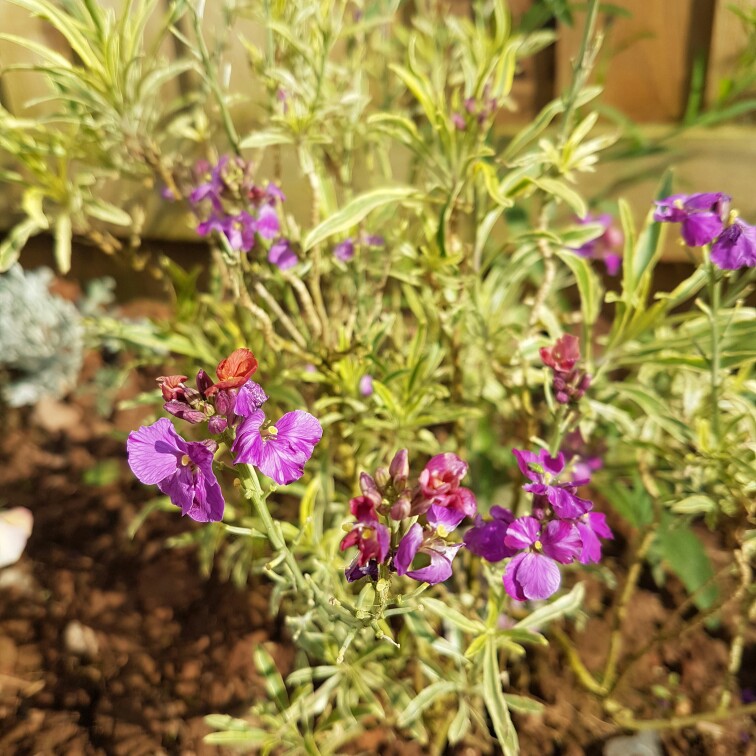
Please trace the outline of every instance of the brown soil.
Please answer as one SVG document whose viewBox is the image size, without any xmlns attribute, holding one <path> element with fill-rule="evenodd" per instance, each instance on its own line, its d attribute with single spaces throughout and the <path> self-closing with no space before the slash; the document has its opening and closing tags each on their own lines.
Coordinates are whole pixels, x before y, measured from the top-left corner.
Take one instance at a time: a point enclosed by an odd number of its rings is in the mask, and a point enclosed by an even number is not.
<svg viewBox="0 0 756 756">
<path fill-rule="evenodd" d="M 256 583 L 243 592 L 213 576 L 203 581 L 192 551 L 165 549 L 164 539 L 197 525 L 163 513 L 150 518 L 132 541 L 127 534 L 129 524 L 152 493 L 136 483 L 126 467 L 122 434 L 139 424 L 140 411 L 118 413 L 107 423 L 95 416 L 92 396 L 65 403 L 46 403 L 34 411 L 10 412 L 0 446 L 0 505 L 29 507 L 34 513 L 34 531 L 21 562 L 0 572 L 0 754 L 205 754 L 222 752 L 201 743 L 208 731 L 202 717 L 213 712 L 242 715 L 263 690 L 252 660 L 253 647 L 265 641 L 282 671 L 290 670 L 294 651 L 281 632 L 281 623 L 268 617 L 266 585 Z M 544 717 L 515 716 L 524 754 L 601 754 L 605 740 L 622 733 L 609 723 L 595 699 L 580 689 L 557 645 L 533 651 L 511 674 L 513 691 L 530 694 L 547 704 Z M 625 680 L 616 698 L 645 718 L 715 709 L 726 669 L 730 625 L 727 620 L 717 630 L 702 629 L 653 649 Z M 742 718 L 662 734 L 666 754 L 756 754 L 756 730 L 753 720 Z M 628 618 L 627 651 L 641 648 L 685 595 L 673 580 L 660 593 L 645 575 Z M 608 637 L 607 590 L 590 577 L 586 611 L 592 617 L 576 641 L 589 670 L 601 669 Z M 349 752 L 391 754 L 419 753 L 423 751 L 377 726 Z M 120 460 L 118 479 L 101 486 L 84 485 L 81 477 L 98 462 L 112 458 Z M 740 686 L 754 689 L 754 631 L 750 631 Z M 620 574 L 628 554 L 621 536 L 610 552 L 609 568 Z M 715 563 L 725 557 L 712 536 L 710 546 Z M 668 687 L 671 696 L 661 698 L 655 684 Z"/>
</svg>

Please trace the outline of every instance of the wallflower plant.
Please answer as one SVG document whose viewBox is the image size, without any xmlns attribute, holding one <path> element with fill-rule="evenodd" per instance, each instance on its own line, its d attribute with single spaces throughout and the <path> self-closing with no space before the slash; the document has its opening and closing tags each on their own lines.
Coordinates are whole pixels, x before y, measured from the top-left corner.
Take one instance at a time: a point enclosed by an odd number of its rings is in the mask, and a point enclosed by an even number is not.
<svg viewBox="0 0 756 756">
<path fill-rule="evenodd" d="M 188 528 L 180 543 L 196 545 L 201 562 L 247 589 L 250 573 L 264 580 L 287 637 L 297 646 L 296 667 L 284 681 L 262 645 L 252 651 L 271 697 L 257 702 L 250 717 L 213 716 L 208 742 L 285 753 L 342 753 L 364 728 L 387 727 L 432 753 L 455 748 L 518 753 L 517 717 L 536 717 L 547 703 L 534 699 L 539 667 L 530 664 L 529 647 L 553 642 L 561 683 L 589 690 L 610 729 L 651 729 L 622 683 L 666 638 L 655 627 L 641 650 L 629 649 L 627 620 L 640 582 L 680 580 L 669 622 L 674 632 L 698 631 L 714 616 L 723 621 L 730 644 L 715 711 L 699 701 L 686 723 L 754 712 L 735 703 L 752 602 L 756 476 L 753 306 L 756 230 L 729 208 L 739 200 L 720 191 L 679 194 L 666 174 L 640 229 L 623 200 L 611 214 L 591 215 L 576 178 L 592 169 L 615 136 L 595 133 L 597 88 L 589 84 L 599 3 L 589 0 L 572 82 L 531 120 L 504 134 L 496 130 L 512 102 L 512 84 L 525 59 L 553 42 L 554 32 L 516 30 L 504 1 L 473 3 L 469 19 L 423 3 L 412 26 L 403 26 L 397 3 L 227 3 L 218 34 L 206 35 L 200 3 L 179 3 L 185 22 L 170 29 L 187 60 L 164 77 L 192 70 L 200 83 L 173 113 L 148 108 L 129 72 L 159 101 L 142 44 L 114 45 L 115 21 L 94 3 L 13 0 L 37 11 L 75 45 L 75 62 L 45 58 L 59 110 L 39 123 L 4 119 L 0 145 L 15 143 L 28 217 L 0 250 L 0 267 L 15 259 L 26 238 L 46 223 L 55 230 L 63 262 L 72 231 L 98 241 L 88 211 L 132 229 L 131 219 L 92 196 L 74 135 L 82 131 L 99 155 L 96 187 L 119 166 L 150 182 L 166 213 L 191 213 L 187 229 L 210 247 L 206 292 L 193 275 L 165 258 L 151 269 L 176 299 L 175 321 L 134 324 L 100 318 L 94 326 L 103 339 L 121 339 L 153 365 L 171 353 L 184 356 L 158 383 L 165 416 L 131 433 L 126 445 L 131 470 L 201 526 Z M 676 224 L 692 258 L 691 273 L 667 292 L 655 291 L 655 273 L 669 224 Z M 244 42 L 249 67 L 243 92 L 232 92 L 223 75 L 228 45 L 238 42 L 241 20 L 262 23 L 265 33 Z M 581 659 L 579 637 L 586 612 L 610 630 L 590 668 Z M 730 563 L 716 574 L 697 531 L 707 526 Z M 122 104 L 84 95 L 91 81 L 103 83 L 96 92 L 133 92 Z M 252 125 L 239 116 L 246 103 L 259 119 Z M 585 582 L 600 599 L 583 604 Z M 614 277 L 605 292 L 603 270 Z"/>
</svg>

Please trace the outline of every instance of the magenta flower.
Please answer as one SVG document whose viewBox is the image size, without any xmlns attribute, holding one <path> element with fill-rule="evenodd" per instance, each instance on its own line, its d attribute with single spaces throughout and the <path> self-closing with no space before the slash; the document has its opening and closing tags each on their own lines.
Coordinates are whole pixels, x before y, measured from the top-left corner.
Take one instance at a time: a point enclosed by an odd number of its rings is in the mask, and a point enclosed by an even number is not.
<svg viewBox="0 0 756 756">
<path fill-rule="evenodd" d="M 428 523 L 434 527 L 442 524 L 449 532 L 457 527 L 465 517 L 473 517 L 477 511 L 477 505 L 474 494 L 470 490 L 459 485 L 468 468 L 467 464 L 453 453 L 444 453 L 435 456 L 428 462 L 418 478 L 419 486 L 413 497 L 411 515 L 427 514 Z"/>
<path fill-rule="evenodd" d="M 358 556 L 345 572 L 349 582 L 364 576 L 361 570 L 355 571 L 354 567 L 367 568 L 372 561 L 376 565 L 383 563 L 388 555 L 390 544 L 390 534 L 388 528 L 378 520 L 374 502 L 365 496 L 359 496 L 350 500 L 350 510 L 357 521 L 341 541 L 340 550 L 343 551 L 353 546 L 358 548 Z"/>
<path fill-rule="evenodd" d="M 681 223 L 681 231 L 683 239 L 688 246 L 699 247 L 710 243 L 719 236 L 723 229 L 723 223 L 728 211 L 730 197 L 722 193 L 699 193 L 691 195 L 677 194 L 656 202 L 656 209 L 653 217 L 655 221 Z"/>
<path fill-rule="evenodd" d="M 265 413 L 259 409 L 246 417 L 238 427 L 232 447 L 236 463 L 246 463 L 255 465 L 260 471 L 280 485 L 285 485 L 299 479 L 304 474 L 304 466 L 311 456 L 315 446 L 322 437 L 322 428 L 318 420 L 309 413 L 299 410 L 287 413 L 274 425 L 265 425 Z"/>
<path fill-rule="evenodd" d="M 557 520 L 549 522 L 543 529 L 541 522 L 533 517 L 520 517 L 508 527 L 505 543 L 509 548 L 526 550 L 513 558 L 507 565 L 503 578 L 505 589 L 510 596 L 518 601 L 531 600 L 542 600 L 551 596 L 559 588 L 561 576 L 558 564 L 567 564 L 573 561 L 580 553 L 582 546 L 576 526 L 566 522 Z"/>
<path fill-rule="evenodd" d="M 177 433 L 168 419 L 162 418 L 149 426 L 144 426 L 129 435 L 127 443 L 128 464 L 135 475 L 143 484 L 158 486 L 185 515 L 198 522 L 216 522 L 222 519 L 224 508 L 224 498 L 212 468 L 213 456 L 217 446 L 214 442 L 187 442 Z"/>
<path fill-rule="evenodd" d="M 601 235 L 577 248 L 569 248 L 576 254 L 585 258 L 603 261 L 608 274 L 613 276 L 618 273 L 622 263 L 623 234 L 613 223 L 613 217 L 609 214 L 602 214 L 595 216 L 589 214 L 577 221 L 583 225 L 594 223 L 599 223 L 605 228 Z"/>
<path fill-rule="evenodd" d="M 268 254 L 268 262 L 276 266 L 281 270 L 286 270 L 291 268 L 299 262 L 297 255 L 293 250 L 289 241 L 281 236 L 271 247 Z"/>
<path fill-rule="evenodd" d="M 437 531 L 424 530 L 419 523 L 415 523 L 410 528 L 400 542 L 393 562 L 398 575 L 406 575 L 415 580 L 432 584 L 443 582 L 451 576 L 453 559 L 463 544 L 459 543 L 453 544 L 447 543 Z M 418 554 L 424 554 L 431 562 L 425 566 L 411 571 L 412 564 Z"/>
<path fill-rule="evenodd" d="M 749 225 L 739 219 L 735 219 L 734 223 L 725 229 L 713 245 L 711 251 L 711 261 L 720 268 L 726 270 L 732 270 L 744 267 L 756 267 L 756 227 Z"/>
<path fill-rule="evenodd" d="M 491 520 L 485 520 L 478 515 L 475 526 L 469 529 L 464 536 L 464 543 L 468 550 L 490 562 L 497 562 L 515 555 L 518 550 L 509 547 L 505 543 L 508 527 L 515 519 L 511 511 L 503 507 L 495 506 L 490 509 Z"/>
<path fill-rule="evenodd" d="M 589 511 L 592 506 L 591 502 L 576 495 L 577 487 L 586 482 L 581 480 L 558 482 L 557 478 L 563 472 L 565 465 L 564 456 L 561 452 L 555 457 L 551 457 L 546 449 L 541 449 L 537 455 L 530 451 L 513 449 L 520 471 L 532 482 L 523 486 L 523 490 L 536 495 L 546 497 L 557 517 L 565 519 L 573 519 L 579 517 Z"/>
<path fill-rule="evenodd" d="M 579 560 L 582 564 L 597 563 L 601 560 L 602 548 L 599 537 L 606 539 L 613 539 L 614 535 L 606 523 L 606 517 L 603 513 L 589 512 L 580 517 L 576 522 L 576 526 L 579 533 L 582 546 Z"/>
<path fill-rule="evenodd" d="M 545 347 L 540 348 L 539 353 L 544 364 L 557 372 L 570 373 L 580 358 L 580 352 L 579 339 L 573 335 L 569 334 L 565 334 L 556 341 L 553 346 Z"/>
</svg>

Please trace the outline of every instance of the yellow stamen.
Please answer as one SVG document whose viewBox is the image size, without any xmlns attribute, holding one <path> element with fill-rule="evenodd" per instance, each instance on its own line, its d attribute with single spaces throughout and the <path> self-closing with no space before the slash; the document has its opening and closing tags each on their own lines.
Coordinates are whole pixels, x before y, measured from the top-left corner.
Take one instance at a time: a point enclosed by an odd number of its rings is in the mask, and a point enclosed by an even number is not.
<svg viewBox="0 0 756 756">
<path fill-rule="evenodd" d="M 274 437 L 277 436 L 278 432 L 277 428 L 275 426 L 271 426 L 267 429 L 269 435 Z"/>
<path fill-rule="evenodd" d="M 366 528 L 363 530 L 361 535 L 362 539 L 367 540 L 373 537 L 373 530 L 369 528 Z"/>
<path fill-rule="evenodd" d="M 443 524 L 439 524 L 441 525 L 438 525 L 436 530 L 438 535 L 442 538 L 444 538 L 448 536 L 449 532 Z"/>
<path fill-rule="evenodd" d="M 543 547 L 541 542 L 540 540 L 536 540 L 533 545 L 533 547 L 536 551 L 541 552 Z"/>
<path fill-rule="evenodd" d="M 189 466 L 191 461 L 189 456 L 185 454 L 181 458 L 180 462 L 182 466 Z"/>
</svg>

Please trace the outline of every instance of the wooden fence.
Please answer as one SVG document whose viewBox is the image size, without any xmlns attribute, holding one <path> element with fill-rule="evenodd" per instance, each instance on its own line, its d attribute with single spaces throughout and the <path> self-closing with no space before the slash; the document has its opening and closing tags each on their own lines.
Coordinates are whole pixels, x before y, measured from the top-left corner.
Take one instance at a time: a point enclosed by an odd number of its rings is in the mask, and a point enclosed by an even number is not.
<svg viewBox="0 0 756 756">
<path fill-rule="evenodd" d="M 599 17 L 605 41 L 593 78 L 605 88 L 601 103 L 640 124 L 647 134 L 665 123 L 669 127 L 683 118 L 691 91 L 697 84 L 704 104 L 715 99 L 720 81 L 731 72 L 749 39 L 732 6 L 756 11 L 756 0 L 611 0 L 612 12 Z M 742 193 L 741 210 L 756 222 L 756 195 L 749 189 L 756 151 L 753 127 L 742 126 L 688 133 L 675 143 L 675 155 L 664 158 L 679 167 L 682 190 L 727 188 L 732 194 Z M 558 24 L 557 43 L 525 62 L 516 78 L 512 95 L 517 107 L 516 114 L 505 114 L 499 126 L 506 131 L 531 118 L 549 100 L 562 91 L 569 78 L 583 23 L 580 12 L 576 12 L 573 25 Z M 651 158 L 631 166 L 601 165 L 597 174 L 585 178 L 582 187 L 590 196 L 616 196 L 621 188 L 626 196 L 630 171 L 651 173 L 649 181 L 633 182 L 629 190 L 631 200 L 638 198 L 641 208 L 646 207 L 654 182 L 665 165 Z M 0 0 L 0 30 L 50 45 L 70 57 L 65 41 L 43 22 L 7 0 Z M 13 73 L 0 77 L 0 100 L 13 114 L 24 115 L 26 102 L 47 94 L 46 82 L 35 73 Z M 231 64 L 231 91 L 250 90 L 246 52 L 239 38 L 232 38 L 226 61 Z M 0 40 L 0 72 L 4 65 L 32 61 L 35 56 L 20 46 Z M 204 27 L 210 39 L 221 30 L 223 19 L 221 0 L 207 0 Z M 535 0 L 509 0 L 515 27 L 532 6 Z M 470 0 L 448 0 L 454 13 L 469 13 Z M 263 31 L 249 21 L 241 31 L 249 38 L 259 38 Z M 172 39 L 167 39 L 161 52 L 169 59 L 177 54 Z M 118 9 L 125 0 L 99 0 L 101 5 Z M 158 236 L 168 231 L 157 228 Z"/>
</svg>

